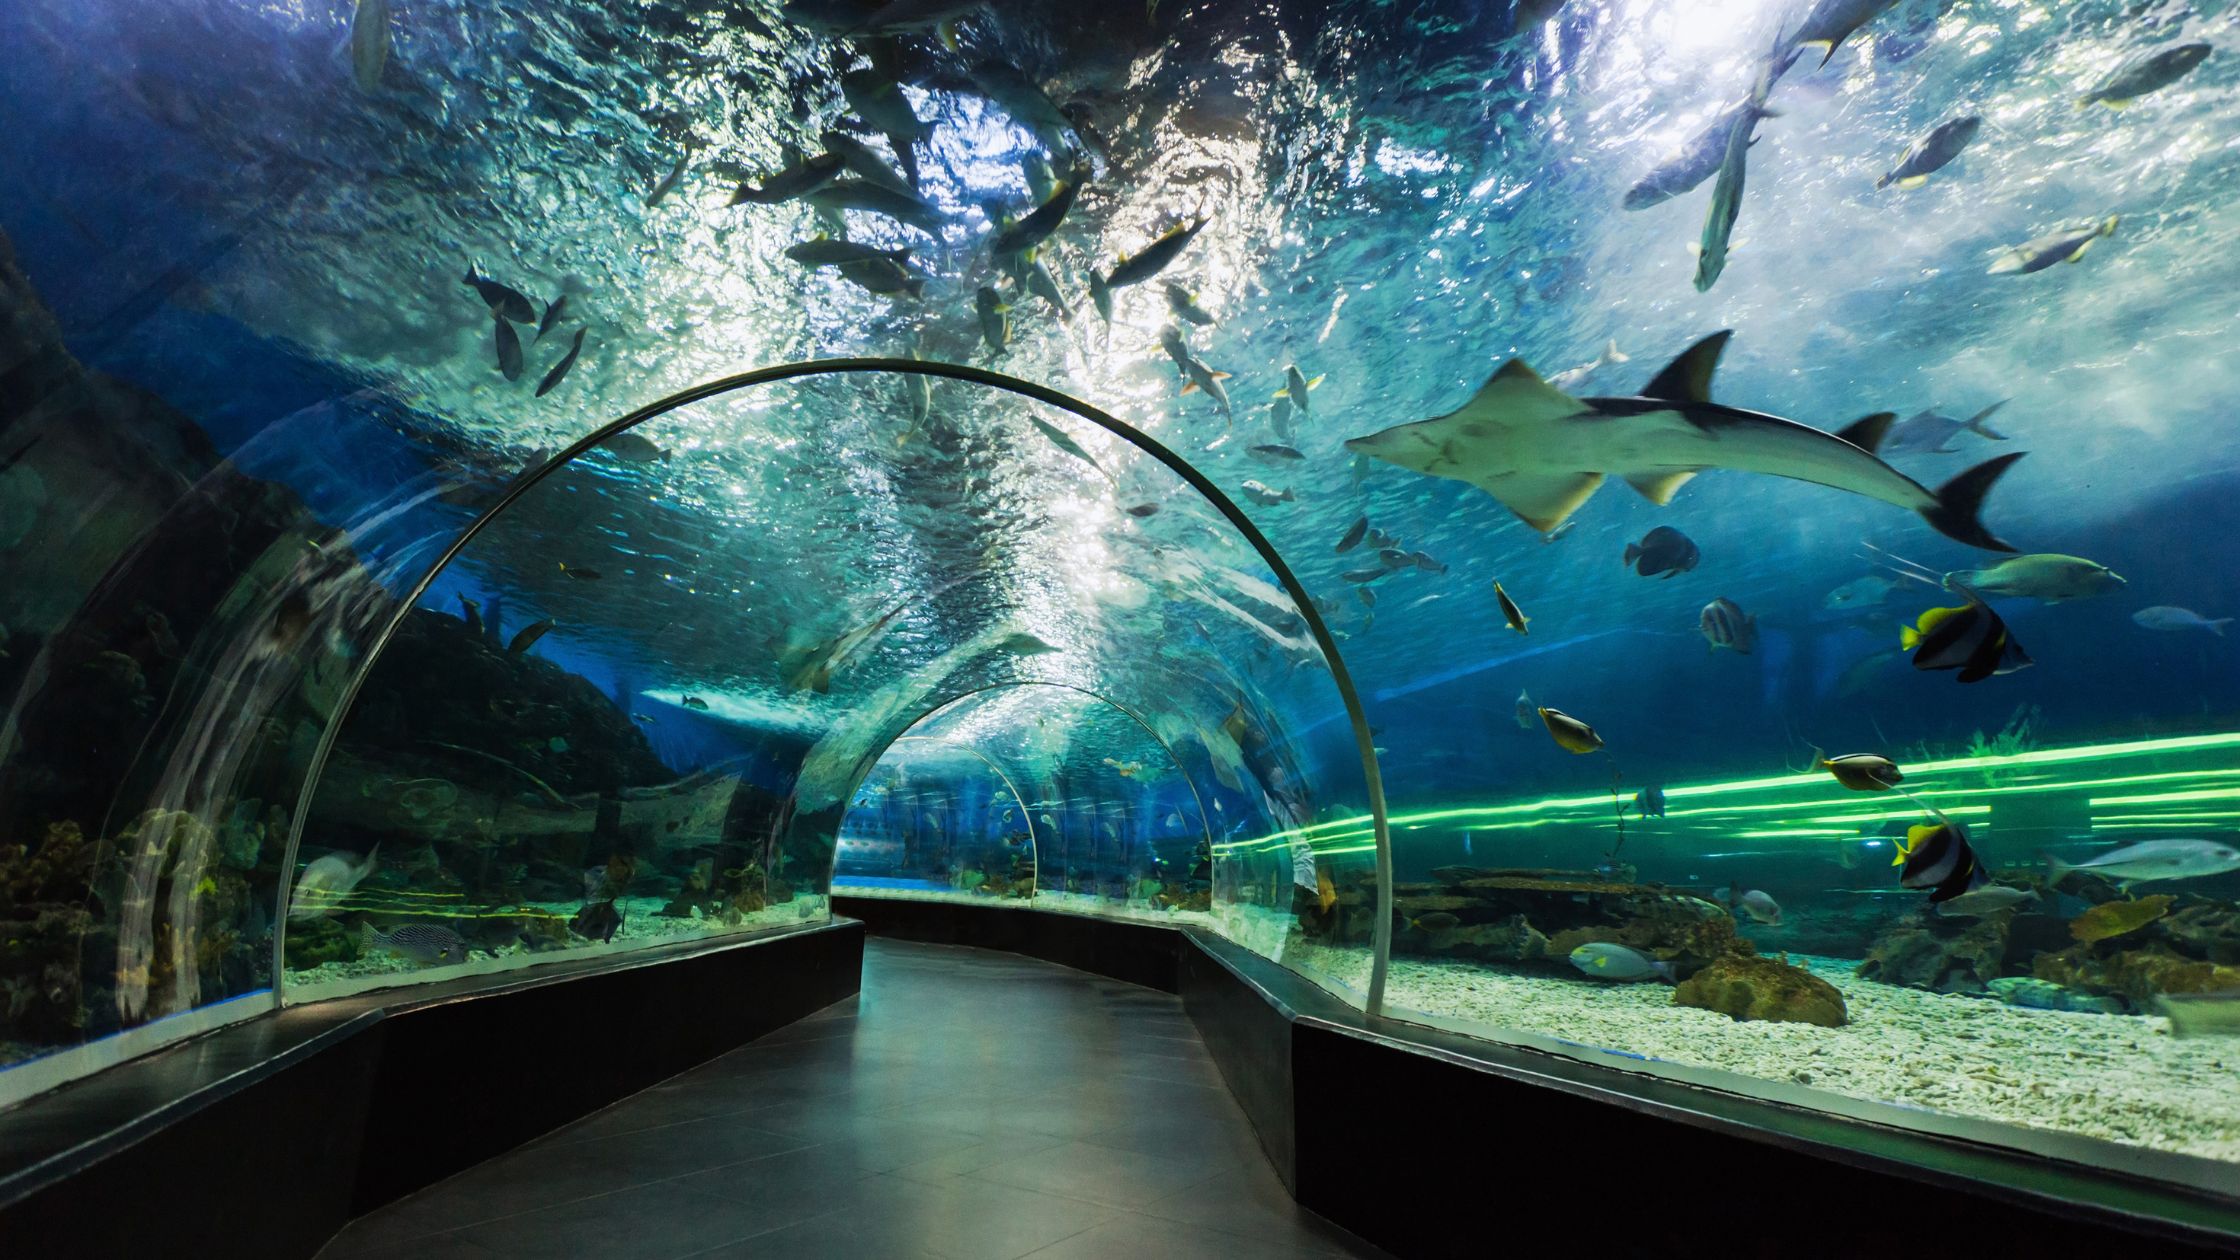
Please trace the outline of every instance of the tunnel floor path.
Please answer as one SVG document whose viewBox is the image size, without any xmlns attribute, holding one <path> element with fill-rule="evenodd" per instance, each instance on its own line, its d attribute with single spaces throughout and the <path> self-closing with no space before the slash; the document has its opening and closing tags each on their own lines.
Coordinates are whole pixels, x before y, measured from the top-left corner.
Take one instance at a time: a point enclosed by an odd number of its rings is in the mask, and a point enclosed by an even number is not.
<svg viewBox="0 0 2240 1260">
<path fill-rule="evenodd" d="M 599 1260 L 934 1257 L 944 1260 L 1373 1256 L 1383 1254 L 1297 1206 L 1284 1191 L 1176 997 L 1011 954 L 874 939 L 867 946 L 861 995 L 356 1221 L 321 1252 L 321 1260 L 582 1256 Z M 506 1054 L 569 1053 L 560 1046 L 508 1048 Z M 709 1003 L 752 999 L 752 994 L 708 994 Z"/>
</svg>

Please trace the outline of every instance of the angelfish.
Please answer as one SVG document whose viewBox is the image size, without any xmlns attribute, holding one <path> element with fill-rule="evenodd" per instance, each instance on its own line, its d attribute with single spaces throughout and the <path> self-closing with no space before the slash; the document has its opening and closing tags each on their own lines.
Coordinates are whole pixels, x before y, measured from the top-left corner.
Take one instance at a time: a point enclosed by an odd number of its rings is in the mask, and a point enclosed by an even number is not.
<svg viewBox="0 0 2240 1260">
<path fill-rule="evenodd" d="M 1634 397 L 1575 398 L 1547 384 L 1521 358 L 1507 361 L 1469 401 L 1453 412 L 1346 441 L 1347 449 L 1425 474 L 1466 481 L 1496 498 L 1536 530 L 1551 531 L 1568 519 L 1610 475 L 1621 477 L 1652 502 L 1663 506 L 1696 473 L 1713 467 L 1749 471 L 1825 485 L 1914 511 L 1940 532 L 1970 546 L 2012 552 L 1977 519 L 1988 490 L 2022 453 L 2005 454 L 1972 467 L 1933 492 L 1872 454 L 1891 413 L 1877 413 L 1835 435 L 1779 417 L 1712 402 L 1712 376 L 1731 331 L 1721 331 L 1696 342 Z"/>
</svg>

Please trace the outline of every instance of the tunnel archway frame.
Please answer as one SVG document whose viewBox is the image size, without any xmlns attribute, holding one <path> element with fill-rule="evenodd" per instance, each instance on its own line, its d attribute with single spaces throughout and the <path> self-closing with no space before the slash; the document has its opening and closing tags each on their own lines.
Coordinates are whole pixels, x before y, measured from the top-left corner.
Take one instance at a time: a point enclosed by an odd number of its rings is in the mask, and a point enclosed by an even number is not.
<svg viewBox="0 0 2240 1260">
<path fill-rule="evenodd" d="M 1070 683 L 1036 679 L 1023 679 L 986 684 L 950 695 L 912 719 L 888 744 L 870 757 L 849 787 L 850 800 L 893 745 L 908 739 L 936 737 L 913 736 L 909 733 L 979 696 L 1027 688 L 1048 688 L 1071 692 L 1102 703 L 1127 717 L 1159 747 L 1191 794 L 1201 831 L 1210 847 L 1216 842 L 1205 800 L 1174 747 L 1156 729 L 1137 708 L 1094 689 Z M 1040 859 L 1039 844 L 1028 805 L 1006 773 L 994 761 L 966 744 L 954 744 L 977 756 L 993 770 L 1020 803 L 1031 846 L 1035 846 L 1038 894 L 1040 890 Z M 827 878 L 827 887 L 833 887 L 833 879 Z"/>
<path fill-rule="evenodd" d="M 1364 1007 L 1372 1017 L 1382 1012 L 1393 930 L 1393 858 L 1387 806 L 1373 740 L 1363 703 L 1331 632 L 1306 589 L 1270 541 L 1234 501 L 1193 464 L 1140 429 L 1095 406 L 1049 386 L 983 368 L 916 358 L 854 356 L 795 361 L 716 378 L 660 398 L 598 427 L 515 480 L 445 547 L 397 604 L 346 681 L 308 760 L 284 851 L 273 919 L 273 986 L 276 1003 L 285 1001 L 285 950 L 287 917 L 303 830 L 332 751 L 370 673 L 411 612 L 437 579 L 489 525 L 550 475 L 622 433 L 680 408 L 756 386 L 827 375 L 888 374 L 946 379 L 998 390 L 1064 411 L 1139 449 L 1197 491 L 1222 515 L 1270 569 L 1299 612 L 1338 689 L 1360 755 L 1374 838 L 1377 913 L 1372 936 L 1372 970 Z"/>
</svg>

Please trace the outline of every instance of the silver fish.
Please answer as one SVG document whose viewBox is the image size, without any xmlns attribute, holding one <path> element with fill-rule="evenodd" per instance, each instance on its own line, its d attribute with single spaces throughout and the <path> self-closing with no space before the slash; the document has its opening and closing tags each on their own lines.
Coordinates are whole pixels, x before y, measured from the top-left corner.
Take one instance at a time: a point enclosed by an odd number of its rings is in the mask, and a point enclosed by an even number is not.
<svg viewBox="0 0 2240 1260">
<path fill-rule="evenodd" d="M 2131 619 L 2141 627 L 2161 631 L 2175 631 L 2201 628 L 2219 637 L 2224 637 L 2224 628 L 2235 619 L 2228 617 L 2211 619 L 2185 608 L 2172 606 L 2152 606 L 2136 612 Z"/>
<path fill-rule="evenodd" d="M 1956 453 L 1950 442 L 1962 432 L 1971 432 L 1989 441 L 2009 441 L 2006 435 L 1990 428 L 1986 422 L 2010 400 L 2000 400 L 1980 410 L 1965 420 L 1955 419 L 1930 409 L 1921 411 L 1889 426 L 1875 452 L 1883 456 L 1919 453 Z"/>
<path fill-rule="evenodd" d="M 2240 849 L 2214 841 L 2195 839 L 2171 839 L 2140 842 L 2082 862 L 2072 863 L 2047 855 L 2048 883 L 2056 885 L 2072 871 L 2086 871 L 2110 878 L 2121 884 L 2202 877 L 2240 870 Z"/>
<path fill-rule="evenodd" d="M 344 853 L 329 854 L 310 863 L 299 877 L 291 893 L 288 915 L 290 919 L 306 919 L 327 914 L 377 868 L 377 845 L 360 859 Z"/>
<path fill-rule="evenodd" d="M 1247 480 L 1242 485 L 1242 492 L 1254 502 L 1264 506 L 1271 506 L 1282 503 L 1294 501 L 1296 497 L 1293 491 L 1288 488 L 1277 490 L 1255 480 Z"/>
</svg>

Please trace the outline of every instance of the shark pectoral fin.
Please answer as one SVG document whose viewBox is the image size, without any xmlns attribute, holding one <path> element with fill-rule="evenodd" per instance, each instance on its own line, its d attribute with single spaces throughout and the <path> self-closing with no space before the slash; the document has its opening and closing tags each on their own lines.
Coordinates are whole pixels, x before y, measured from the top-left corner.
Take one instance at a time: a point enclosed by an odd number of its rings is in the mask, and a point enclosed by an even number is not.
<svg viewBox="0 0 2240 1260">
<path fill-rule="evenodd" d="M 1896 418 L 1893 412 L 1879 412 L 1866 416 L 1836 432 L 1836 436 L 1871 454 L 1876 453 Z"/>
<path fill-rule="evenodd" d="M 1185 397 L 1199 389 L 1195 381 L 1185 381 L 1182 385 L 1179 393 Z"/>
<path fill-rule="evenodd" d="M 1721 330 L 1702 339 L 1687 349 L 1654 378 L 1642 392 L 1645 397 L 1684 402 L 1709 402 L 1712 380 L 1724 348 L 1733 330 Z"/>
<path fill-rule="evenodd" d="M 1546 532 L 1561 524 L 1599 488 L 1605 477 L 1601 473 L 1515 472 L 1471 481 L 1508 507 L 1535 530 Z"/>
<path fill-rule="evenodd" d="M 1625 476 L 1626 483 L 1651 502 L 1659 506 L 1668 505 L 1679 488 L 1696 475 L 1696 469 L 1673 472 L 1647 473 Z"/>
</svg>

